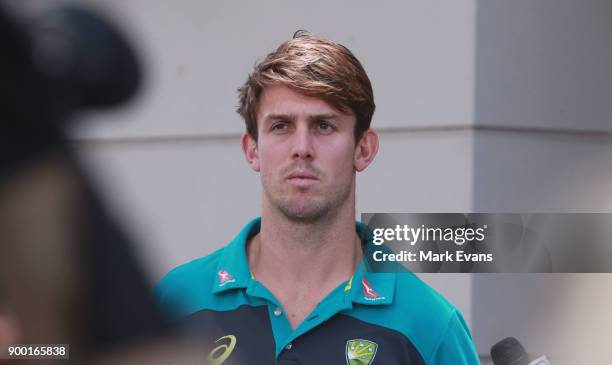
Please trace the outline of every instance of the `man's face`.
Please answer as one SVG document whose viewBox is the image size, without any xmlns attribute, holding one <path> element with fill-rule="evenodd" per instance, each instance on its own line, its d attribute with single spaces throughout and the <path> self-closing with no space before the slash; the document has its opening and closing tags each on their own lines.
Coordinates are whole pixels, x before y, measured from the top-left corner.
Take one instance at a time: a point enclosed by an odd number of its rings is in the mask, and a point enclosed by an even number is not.
<svg viewBox="0 0 612 365">
<path fill-rule="evenodd" d="M 251 163 L 253 168 L 260 172 L 264 193 L 264 206 L 278 210 L 291 220 L 304 221 L 315 221 L 329 214 L 337 213 L 340 207 L 347 206 L 350 197 L 354 197 L 355 157 L 355 143 L 354 138 L 355 116 L 338 111 L 320 98 L 305 96 L 285 86 L 269 86 L 262 92 L 257 118 L 258 124 L 258 140 L 254 150 L 255 158 Z"/>
</svg>

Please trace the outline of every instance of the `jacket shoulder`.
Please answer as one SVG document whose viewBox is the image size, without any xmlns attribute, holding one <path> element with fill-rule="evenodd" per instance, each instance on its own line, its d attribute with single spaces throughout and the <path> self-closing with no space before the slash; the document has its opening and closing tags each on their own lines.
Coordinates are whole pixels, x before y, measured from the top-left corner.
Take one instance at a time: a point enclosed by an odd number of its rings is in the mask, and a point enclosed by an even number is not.
<svg viewBox="0 0 612 365">
<path fill-rule="evenodd" d="M 448 364 L 440 359 L 443 357 L 447 359 L 458 358 L 449 354 L 455 353 L 466 353 L 471 360 L 475 354 L 470 333 L 458 309 L 439 293 L 411 272 L 396 273 L 393 303 L 389 305 L 378 306 L 374 308 L 367 306 L 361 306 L 351 311 L 354 316 L 369 323 L 376 324 L 400 333 L 412 343 L 427 364 Z M 473 362 L 451 362 L 449 364 L 472 364 Z M 441 356 L 442 351 L 445 355 Z"/>
<path fill-rule="evenodd" d="M 460 311 L 442 295 L 412 273 L 397 274 L 396 287 L 396 306 L 394 311 L 402 332 L 421 350 L 421 354 L 428 364 L 479 364 L 471 335 Z"/>
<path fill-rule="evenodd" d="M 162 309 L 173 317 L 183 317 L 198 310 L 211 307 L 210 299 L 215 282 L 216 272 L 224 247 L 212 253 L 178 266 L 167 273 L 158 283 L 153 290 Z"/>
</svg>

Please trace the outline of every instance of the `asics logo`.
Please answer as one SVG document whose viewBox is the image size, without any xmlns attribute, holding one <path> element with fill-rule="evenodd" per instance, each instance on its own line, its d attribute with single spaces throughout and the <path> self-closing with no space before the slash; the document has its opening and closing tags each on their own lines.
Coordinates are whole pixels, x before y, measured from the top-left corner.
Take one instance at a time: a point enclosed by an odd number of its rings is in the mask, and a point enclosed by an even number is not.
<svg viewBox="0 0 612 365">
<path fill-rule="evenodd" d="M 208 360 L 211 365 L 221 365 L 231 354 L 235 346 L 237 341 L 235 336 L 231 335 L 226 335 L 216 340 L 215 343 L 226 342 L 216 347 L 210 352 L 208 356 Z"/>
</svg>

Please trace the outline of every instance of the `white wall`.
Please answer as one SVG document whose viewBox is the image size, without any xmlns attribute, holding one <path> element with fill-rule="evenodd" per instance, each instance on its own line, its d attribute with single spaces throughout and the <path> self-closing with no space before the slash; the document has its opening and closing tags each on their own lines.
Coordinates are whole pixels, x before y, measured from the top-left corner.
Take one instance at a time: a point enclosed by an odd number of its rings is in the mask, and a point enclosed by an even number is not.
<svg viewBox="0 0 612 365">
<path fill-rule="evenodd" d="M 128 136 L 217 135 L 243 132 L 242 122 L 234 111 L 237 104 L 236 90 L 245 80 L 253 65 L 299 29 L 306 29 L 316 34 L 333 39 L 349 47 L 362 62 L 373 83 L 378 108 L 374 122 L 377 127 L 464 125 L 472 122 L 473 88 L 473 33 L 475 12 L 473 0 L 447 2 L 442 0 L 397 2 L 393 1 L 325 1 L 293 2 L 278 0 L 263 3 L 242 1 L 211 2 L 188 0 L 175 2 L 139 0 L 102 0 L 92 2 L 112 13 L 130 30 L 145 56 L 150 71 L 149 87 L 138 105 L 112 117 L 116 122 L 90 126 L 80 136 L 103 138 L 123 138 Z M 109 116 L 105 115 L 95 120 L 106 120 Z"/>
</svg>

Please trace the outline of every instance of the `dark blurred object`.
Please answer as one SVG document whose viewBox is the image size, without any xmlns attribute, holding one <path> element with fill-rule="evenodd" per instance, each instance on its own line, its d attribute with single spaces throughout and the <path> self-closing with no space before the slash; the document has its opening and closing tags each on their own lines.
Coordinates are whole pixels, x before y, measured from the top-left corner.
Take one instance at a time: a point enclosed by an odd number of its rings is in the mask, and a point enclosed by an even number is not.
<svg viewBox="0 0 612 365">
<path fill-rule="evenodd" d="M 53 110 L 60 113 L 60 117 L 85 108 L 117 106 L 129 100 L 136 92 L 141 80 L 140 67 L 135 55 L 125 39 L 106 21 L 84 9 L 72 6 L 65 6 L 49 12 L 31 29 L 31 54 L 33 65 L 46 80 L 48 102 Z"/>
<path fill-rule="evenodd" d="M 135 94 L 141 79 L 140 67 L 135 55 L 124 38 L 107 22 L 86 10 L 72 6 L 65 6 L 49 12 L 31 25 L 21 27 L 13 22 L 1 8 L 0 13 L 0 73 L 3 81 L 0 87 L 0 116 L 2 120 L 0 139 L 0 175 L 26 161 L 40 151 L 60 144 L 61 130 L 72 115 L 86 109 L 117 106 L 127 101 Z"/>
<path fill-rule="evenodd" d="M 86 10 L 74 7 L 58 8 L 33 24 L 25 26 L 11 19 L 0 5 L 0 162 L 0 317 L 10 315 L 18 325 L 21 343 L 71 343 L 71 357 L 85 357 L 166 333 L 169 329 L 155 302 L 130 248 L 129 241 L 108 215 L 82 172 L 64 135 L 66 124 L 75 113 L 91 108 L 109 107 L 122 104 L 136 92 L 141 77 L 137 59 L 128 44 L 110 24 Z"/>
</svg>

